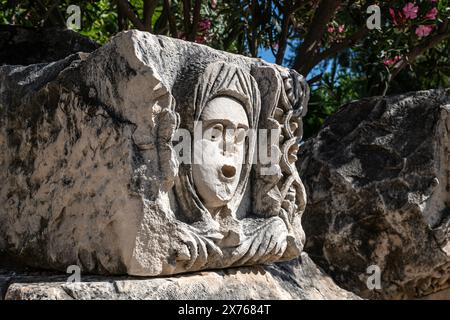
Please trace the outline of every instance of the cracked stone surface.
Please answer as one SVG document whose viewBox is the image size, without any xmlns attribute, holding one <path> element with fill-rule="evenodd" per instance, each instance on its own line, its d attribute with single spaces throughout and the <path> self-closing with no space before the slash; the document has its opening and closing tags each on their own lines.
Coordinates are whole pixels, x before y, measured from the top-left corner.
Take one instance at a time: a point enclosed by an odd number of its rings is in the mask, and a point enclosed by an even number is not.
<svg viewBox="0 0 450 320">
<path fill-rule="evenodd" d="M 307 206 L 302 221 L 306 234 L 306 250 L 315 262 L 331 274 L 338 284 L 364 297 L 397 299 L 420 297 L 449 288 L 450 281 L 450 89 L 416 92 L 383 98 L 374 97 L 348 104 L 329 117 L 317 136 L 307 141 L 302 147 L 297 164 L 307 192 Z M 370 265 L 377 265 L 381 271 L 381 290 L 369 290 L 366 284 L 369 275 L 366 271 Z"/>
</svg>

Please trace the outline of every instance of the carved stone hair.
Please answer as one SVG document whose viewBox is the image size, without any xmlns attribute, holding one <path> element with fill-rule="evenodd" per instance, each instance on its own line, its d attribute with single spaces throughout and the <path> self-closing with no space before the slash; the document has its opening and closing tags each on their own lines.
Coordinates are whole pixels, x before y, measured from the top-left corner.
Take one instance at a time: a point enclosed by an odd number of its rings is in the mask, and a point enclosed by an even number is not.
<svg viewBox="0 0 450 320">
<path fill-rule="evenodd" d="M 244 108 L 248 118 L 250 128 L 257 128 L 260 109 L 260 94 L 256 81 L 249 73 L 234 65 L 221 62 L 209 64 L 202 75 L 201 73 L 193 93 L 194 95 L 188 106 L 184 106 L 187 110 L 181 118 L 181 127 L 189 130 L 193 136 L 195 122 L 199 121 L 203 110 L 208 103 L 215 98 L 220 97 L 230 97 L 236 99 Z M 179 170 L 179 175 L 175 182 L 175 190 L 179 206 L 183 214 L 182 219 L 191 223 L 209 221 L 211 217 L 198 195 L 195 189 L 192 176 L 192 170 L 191 165 L 185 164 L 181 164 Z M 254 144 L 250 145 L 247 140 L 245 156 L 245 163 L 243 164 L 240 179 L 236 191 L 232 199 L 227 205 L 230 214 L 234 214 L 238 207 L 241 200 L 249 178 L 251 167 L 251 160 L 253 156 L 255 147 Z"/>
</svg>

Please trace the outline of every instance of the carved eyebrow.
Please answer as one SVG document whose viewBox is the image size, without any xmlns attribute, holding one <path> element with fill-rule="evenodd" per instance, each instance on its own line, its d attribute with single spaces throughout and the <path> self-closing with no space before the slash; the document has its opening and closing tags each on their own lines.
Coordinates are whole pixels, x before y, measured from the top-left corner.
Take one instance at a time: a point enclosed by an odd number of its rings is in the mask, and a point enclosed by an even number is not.
<svg viewBox="0 0 450 320">
<path fill-rule="evenodd" d="M 210 124 L 216 123 L 225 124 L 225 126 L 231 126 L 235 129 L 239 128 L 243 128 L 247 130 L 248 130 L 249 126 L 243 123 L 238 123 L 236 126 L 235 123 L 227 119 L 210 119 L 208 120 L 202 120 L 203 124 L 204 122 L 204 127 L 208 127 L 212 125 Z"/>
<path fill-rule="evenodd" d="M 229 125 L 227 124 L 232 124 L 231 121 L 230 121 L 226 119 L 209 119 L 207 120 L 202 120 L 202 123 L 203 121 L 205 127 L 208 127 L 212 125 L 210 124 L 214 124 L 218 123 L 223 124 Z"/>
</svg>

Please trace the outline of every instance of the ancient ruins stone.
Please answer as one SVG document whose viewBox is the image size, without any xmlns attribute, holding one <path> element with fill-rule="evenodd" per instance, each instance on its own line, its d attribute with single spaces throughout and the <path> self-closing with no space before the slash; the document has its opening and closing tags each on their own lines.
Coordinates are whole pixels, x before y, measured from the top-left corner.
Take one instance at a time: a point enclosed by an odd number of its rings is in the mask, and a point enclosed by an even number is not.
<svg viewBox="0 0 450 320">
<path fill-rule="evenodd" d="M 27 65 L 39 63 L 47 63 L 66 58 L 68 56 L 80 52 L 90 53 L 100 46 L 88 38 L 82 36 L 78 33 L 68 29 L 48 28 L 30 28 L 12 25 L 0 25 L 0 65 Z"/>
<path fill-rule="evenodd" d="M 307 241 L 305 249 L 316 262 L 332 275 L 339 285 L 365 297 L 378 298 L 410 298 L 426 295 L 450 287 L 450 122 L 450 89 L 425 91 L 384 98 L 371 98 L 348 104 L 328 119 L 317 136 L 307 141 L 300 149 L 298 167 L 308 195 L 307 206 L 302 222 L 305 229 Z M 370 290 L 367 285 L 368 277 L 374 274 L 374 269 L 366 269 L 372 265 L 379 266 L 381 273 L 381 290 Z"/>
<path fill-rule="evenodd" d="M 170 300 L 177 299 L 199 300 L 210 299 L 240 300 L 254 299 L 360 299 L 357 296 L 340 288 L 311 261 L 307 254 L 302 253 L 301 258 L 292 261 L 264 267 L 260 266 L 237 268 L 220 271 L 207 271 L 168 278 L 140 278 L 118 277 L 82 276 L 80 282 L 67 283 L 67 276 L 51 276 L 44 274 L 19 273 L 9 277 L 9 282 L 2 297 L 9 300 L 74 299 L 80 300 L 95 299 L 166 299 Z M 0 269 L 0 291 L 2 273 Z"/>
<path fill-rule="evenodd" d="M 0 225 L 0 261 L 64 271 L 71 265 L 79 265 L 84 273 L 125 274 L 144 276 L 168 275 L 199 270 L 287 261 L 299 257 L 305 238 L 300 222 L 307 198 L 295 164 L 309 92 L 305 80 L 294 71 L 253 59 L 214 50 L 209 47 L 137 31 L 121 33 L 92 54 L 74 54 L 52 63 L 26 66 L 0 66 Z M 251 132 L 260 129 L 274 130 L 277 143 Z M 261 153 L 268 149 L 271 162 L 262 161 Z M 201 165 L 195 162 L 196 157 L 203 161 Z"/>
</svg>

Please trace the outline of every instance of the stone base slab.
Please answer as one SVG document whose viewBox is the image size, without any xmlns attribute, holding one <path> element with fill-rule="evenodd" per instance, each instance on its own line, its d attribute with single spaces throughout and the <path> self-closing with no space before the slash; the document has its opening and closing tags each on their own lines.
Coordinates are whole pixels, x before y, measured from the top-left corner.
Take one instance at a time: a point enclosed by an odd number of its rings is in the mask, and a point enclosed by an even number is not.
<svg viewBox="0 0 450 320">
<path fill-rule="evenodd" d="M 0 270 L 0 290 L 1 298 L 7 300 L 59 300 L 74 299 L 78 300 L 129 299 L 166 299 L 171 300 L 186 299 L 191 300 L 220 299 L 229 300 L 240 299 L 244 300 L 251 299 L 255 300 L 274 299 L 360 299 L 356 295 L 342 289 L 335 284 L 332 279 L 320 270 L 304 252 L 299 260 L 268 266 L 259 266 L 244 268 L 234 268 L 218 271 L 208 271 L 171 277 L 152 278 L 120 277 L 81 276 L 81 282 L 67 282 L 69 275 L 58 275 L 40 272 Z"/>
</svg>

